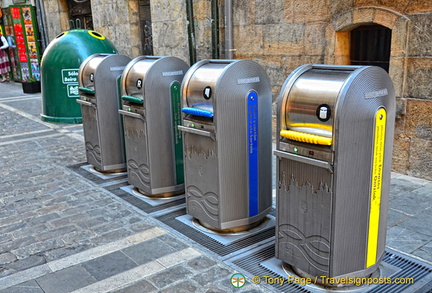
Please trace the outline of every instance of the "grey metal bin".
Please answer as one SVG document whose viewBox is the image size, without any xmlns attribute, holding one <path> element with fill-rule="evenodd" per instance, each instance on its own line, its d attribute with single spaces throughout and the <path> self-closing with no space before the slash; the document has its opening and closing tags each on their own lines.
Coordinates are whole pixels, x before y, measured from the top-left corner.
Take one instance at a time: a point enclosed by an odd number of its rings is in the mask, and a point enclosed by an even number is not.
<svg viewBox="0 0 432 293">
<path fill-rule="evenodd" d="M 234 231 L 247 229 L 260 222 L 270 210 L 272 200 L 271 177 L 271 85 L 265 72 L 256 62 L 243 60 L 203 60 L 192 66 L 185 76 L 182 85 L 183 126 L 178 127 L 183 131 L 185 158 L 185 184 L 187 212 L 206 227 L 215 230 Z"/>
<path fill-rule="evenodd" d="M 384 254 L 385 246 L 395 114 L 395 94 L 393 84 L 386 72 L 378 67 L 315 65 L 305 65 L 294 70 L 284 83 L 278 100 L 276 152 L 277 160 L 277 213 L 276 236 L 276 257 L 292 267 L 301 276 L 325 276 L 333 278 L 346 277 L 366 277 L 376 270 Z"/>
<path fill-rule="evenodd" d="M 130 60 L 128 56 L 113 54 L 93 54 L 83 61 L 79 69 L 79 81 L 80 99 L 76 100 L 81 105 L 87 161 L 94 166 L 95 169 L 102 172 L 110 172 L 123 171 L 125 168 L 125 162 L 123 136 L 121 125 L 120 116 L 118 112 L 119 106 L 119 79 L 125 67 Z"/>
<path fill-rule="evenodd" d="M 179 58 L 171 57 L 140 56 L 134 59 L 129 63 L 122 76 L 122 108 L 120 112 L 124 118 L 124 126 L 128 179 L 129 183 L 135 187 L 142 194 L 153 197 L 165 197 L 177 195 L 184 192 L 183 158 L 183 146 L 181 133 L 177 127 L 181 122 L 181 109 L 180 88 L 183 77 L 189 66 Z"/>
</svg>

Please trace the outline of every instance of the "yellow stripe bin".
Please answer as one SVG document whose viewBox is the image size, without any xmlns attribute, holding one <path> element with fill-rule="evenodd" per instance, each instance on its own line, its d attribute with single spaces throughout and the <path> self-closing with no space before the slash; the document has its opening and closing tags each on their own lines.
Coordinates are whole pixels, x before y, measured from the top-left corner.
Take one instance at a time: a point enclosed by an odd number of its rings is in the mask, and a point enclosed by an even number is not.
<svg viewBox="0 0 432 293">
<path fill-rule="evenodd" d="M 313 144 L 324 145 L 330 145 L 332 144 L 332 140 L 331 138 L 315 135 L 301 132 L 286 130 L 282 130 L 280 133 L 281 136 L 292 140 L 309 143 Z"/>
<path fill-rule="evenodd" d="M 375 264 L 377 259 L 377 255 L 379 231 L 379 224 L 381 203 L 382 183 L 384 152 L 386 125 L 386 111 L 384 108 L 380 108 L 377 112 L 375 116 L 374 146 L 373 155 L 372 173 L 370 191 L 370 203 L 369 220 L 368 235 L 367 258 L 366 267 L 369 267 Z"/>
<path fill-rule="evenodd" d="M 307 64 L 295 69 L 286 80 L 277 101 L 276 167 L 276 233 L 275 256 L 301 277 L 312 277 L 320 280 L 368 277 L 379 269 L 385 250 L 387 219 L 395 114 L 395 96 L 393 84 L 389 76 L 383 69 L 373 66 L 343 66 Z M 323 281 L 325 286 L 333 285 Z"/>
</svg>

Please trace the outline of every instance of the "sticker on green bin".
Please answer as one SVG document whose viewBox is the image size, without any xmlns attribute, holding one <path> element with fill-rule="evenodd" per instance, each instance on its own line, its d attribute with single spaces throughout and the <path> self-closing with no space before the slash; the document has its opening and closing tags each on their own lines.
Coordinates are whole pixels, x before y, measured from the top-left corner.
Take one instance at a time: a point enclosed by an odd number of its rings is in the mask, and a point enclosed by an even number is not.
<svg viewBox="0 0 432 293">
<path fill-rule="evenodd" d="M 67 96 L 70 98 L 76 98 L 80 96 L 79 93 L 79 85 L 77 84 L 68 84 L 67 87 Z"/>
<path fill-rule="evenodd" d="M 61 70 L 62 78 L 62 82 L 65 84 L 78 84 L 78 77 L 79 69 L 63 69 Z"/>
<path fill-rule="evenodd" d="M 181 107 L 180 86 L 179 82 L 174 82 L 171 86 L 171 95 L 172 115 L 174 146 L 175 159 L 176 173 L 176 183 L 177 185 L 185 183 L 184 182 L 183 156 L 183 149 L 182 134 L 180 130 L 178 129 L 178 125 L 182 125 Z"/>
<path fill-rule="evenodd" d="M 67 95 L 68 98 L 76 98 L 80 96 L 79 90 L 78 79 L 78 74 L 79 70 L 77 69 L 62 69 L 61 71 L 62 79 L 62 83 L 66 85 Z"/>
</svg>

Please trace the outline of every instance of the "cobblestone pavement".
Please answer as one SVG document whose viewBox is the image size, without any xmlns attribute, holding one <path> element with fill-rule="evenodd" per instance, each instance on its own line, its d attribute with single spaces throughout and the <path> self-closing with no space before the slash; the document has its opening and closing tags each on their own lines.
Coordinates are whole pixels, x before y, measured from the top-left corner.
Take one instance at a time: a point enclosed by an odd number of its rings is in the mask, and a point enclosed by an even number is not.
<svg viewBox="0 0 432 293">
<path fill-rule="evenodd" d="M 248 281 L 242 289 L 234 289 L 230 283 L 230 277 L 238 271 L 228 265 L 215 253 L 173 231 L 168 225 L 138 208 L 134 201 L 111 192 L 111 186 L 125 186 L 124 176 L 113 177 L 106 181 L 88 180 L 71 167 L 86 161 L 82 131 L 82 125 L 45 123 L 40 120 L 41 94 L 27 95 L 22 93 L 20 83 L 0 84 L 0 270 L 0 293 L 27 292 L 231 292 L 266 292 L 274 290 L 262 285 L 255 285 Z M 392 179 L 387 243 L 389 247 L 411 254 L 425 261 L 432 262 L 432 182 L 394 173 Z M 81 167 L 75 167 L 83 172 Z"/>
</svg>

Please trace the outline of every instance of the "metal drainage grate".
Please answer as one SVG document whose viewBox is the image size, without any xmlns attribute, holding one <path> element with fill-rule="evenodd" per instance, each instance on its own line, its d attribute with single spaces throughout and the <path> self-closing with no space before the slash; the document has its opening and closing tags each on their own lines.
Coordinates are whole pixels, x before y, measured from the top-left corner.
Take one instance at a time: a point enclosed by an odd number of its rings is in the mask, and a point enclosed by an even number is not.
<svg viewBox="0 0 432 293">
<path fill-rule="evenodd" d="M 127 172 L 109 174 L 101 173 L 100 173 L 90 167 L 92 166 L 87 163 L 81 163 L 77 164 L 68 166 L 69 169 L 83 177 L 88 180 L 98 185 L 107 184 L 115 182 L 122 180 L 127 180 Z"/>
<path fill-rule="evenodd" d="M 188 238 L 198 243 L 204 247 L 220 256 L 224 257 L 233 253 L 240 253 L 244 249 L 269 239 L 275 235 L 275 231 L 274 226 L 264 230 L 261 232 L 247 237 L 228 245 L 224 245 L 207 235 L 198 230 L 187 225 L 175 218 L 186 214 L 184 207 L 183 209 L 164 215 L 155 218 L 168 226 L 179 232 Z"/>
<path fill-rule="evenodd" d="M 178 208 L 182 208 L 185 202 L 184 195 L 183 197 L 179 196 L 174 199 L 173 198 L 167 199 L 150 200 L 145 200 L 128 192 L 127 172 L 109 174 L 105 174 L 92 170 L 91 166 L 87 163 L 81 163 L 73 165 L 67 167 L 72 170 L 72 171 L 99 186 L 105 189 L 120 198 L 133 205 L 144 212 L 148 214 L 162 211 L 166 209 L 178 207 Z M 156 201 L 161 201 L 157 204 L 155 204 Z"/>
<path fill-rule="evenodd" d="M 121 183 L 103 187 L 108 191 L 125 201 L 133 205 L 144 212 L 150 214 L 162 211 L 166 209 L 171 208 L 178 206 L 181 208 L 184 206 L 185 200 L 184 196 L 182 197 L 178 197 L 174 200 L 158 199 L 162 203 L 155 205 L 143 200 L 138 197 L 133 195 L 125 190 L 125 186 L 126 187 L 130 185 L 126 182 Z"/>
<path fill-rule="evenodd" d="M 185 195 L 183 194 L 178 195 L 169 197 L 165 197 L 157 198 L 146 196 L 142 194 L 132 185 L 127 185 L 129 186 L 123 186 L 119 188 L 131 195 L 136 197 L 152 206 L 159 206 L 170 202 L 177 201 L 181 199 L 184 199 Z"/>
<path fill-rule="evenodd" d="M 236 233 L 218 233 L 204 227 L 195 219 L 191 216 L 186 214 L 187 215 L 180 216 L 176 218 L 178 220 L 199 232 L 204 234 L 222 245 L 227 246 L 264 231 L 273 228 L 275 225 L 275 218 L 272 216 L 268 216 L 264 218 L 264 221 L 257 226 L 250 229 L 249 230 Z"/>
<path fill-rule="evenodd" d="M 301 293 L 343 292 L 396 293 L 424 293 L 432 291 L 432 265 L 420 261 L 387 248 L 381 266 L 381 277 L 390 277 L 394 280 L 396 278 L 414 278 L 415 284 L 405 285 L 398 284 L 380 285 L 365 287 L 357 287 L 350 290 L 345 289 L 329 290 L 313 285 L 302 286 L 298 284 L 290 283 L 266 285 L 279 292 L 292 293 L 303 292 Z M 275 253 L 274 242 L 268 245 L 254 249 L 225 261 L 227 264 L 232 266 L 238 270 L 250 275 L 248 277 L 258 276 L 262 277 L 267 276 L 274 278 L 279 277 L 286 278 L 288 274 L 282 274 L 281 262 L 277 260 L 279 268 L 275 269 L 270 263 L 275 263 L 274 258 Z"/>
</svg>

